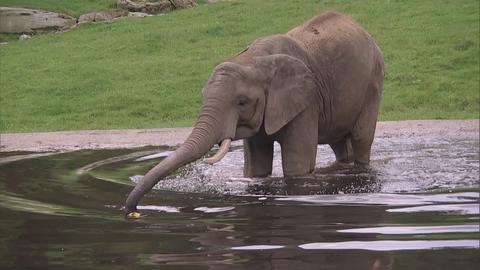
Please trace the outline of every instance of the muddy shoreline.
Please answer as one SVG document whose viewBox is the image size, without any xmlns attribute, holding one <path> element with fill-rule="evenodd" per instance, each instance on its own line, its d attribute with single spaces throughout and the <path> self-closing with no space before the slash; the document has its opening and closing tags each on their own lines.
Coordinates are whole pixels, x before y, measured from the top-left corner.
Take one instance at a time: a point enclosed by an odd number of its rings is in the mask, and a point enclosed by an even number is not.
<svg viewBox="0 0 480 270">
<path fill-rule="evenodd" d="M 26 133 L 4 133 L 0 134 L 0 152 L 26 151 L 37 152 L 64 151 L 87 149 L 103 149 L 126 148 L 134 148 L 148 146 L 174 146 L 183 142 L 191 132 L 191 128 L 164 128 L 162 129 L 141 129 L 107 130 L 68 131 L 58 132 Z M 394 138 L 398 136 L 455 136 L 479 138 L 479 119 L 472 120 L 419 120 L 397 121 L 389 121 L 377 122 L 376 138 Z"/>
</svg>

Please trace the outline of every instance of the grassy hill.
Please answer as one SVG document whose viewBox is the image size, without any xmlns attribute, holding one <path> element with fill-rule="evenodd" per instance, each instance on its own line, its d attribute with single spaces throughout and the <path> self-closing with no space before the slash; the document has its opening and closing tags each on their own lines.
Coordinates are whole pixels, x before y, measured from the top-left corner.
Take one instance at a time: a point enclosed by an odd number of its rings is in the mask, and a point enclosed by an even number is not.
<svg viewBox="0 0 480 270">
<path fill-rule="evenodd" d="M 284 32 L 324 10 L 335 10 L 349 14 L 370 32 L 384 52 L 387 70 L 381 113 L 381 120 L 419 119 L 479 118 L 479 0 L 441 1 L 436 0 L 414 1 L 392 1 L 245 0 L 220 2 L 154 17 L 124 19 L 113 22 L 81 25 L 66 33 L 39 35 L 25 42 L 14 42 L 0 46 L 0 132 L 16 132 L 82 129 L 145 128 L 193 125 L 200 106 L 200 91 L 215 65 L 244 48 L 257 37 Z M 99 3 L 108 1 L 77 1 L 60 2 Z"/>
</svg>

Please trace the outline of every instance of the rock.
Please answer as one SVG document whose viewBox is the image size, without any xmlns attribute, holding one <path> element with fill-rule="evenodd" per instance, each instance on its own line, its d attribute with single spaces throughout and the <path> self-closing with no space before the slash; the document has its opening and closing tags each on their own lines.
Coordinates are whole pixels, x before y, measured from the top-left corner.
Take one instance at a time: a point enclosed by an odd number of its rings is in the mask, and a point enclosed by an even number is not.
<svg viewBox="0 0 480 270">
<path fill-rule="evenodd" d="M 26 40 L 31 39 L 31 36 L 26 34 L 22 34 L 21 36 L 20 34 L 19 40 Z"/>
<path fill-rule="evenodd" d="M 153 16 L 153 15 L 141 12 L 129 12 L 128 15 L 128 17 L 142 17 Z"/>
<path fill-rule="evenodd" d="M 101 12 L 93 12 L 81 15 L 78 20 L 78 23 L 95 22 L 107 21 L 111 21 L 117 18 L 119 18 L 125 16 L 128 12 L 120 10 L 111 10 L 113 11 Z"/>
<path fill-rule="evenodd" d="M 7 33 L 26 33 L 35 32 L 58 31 L 65 30 L 76 24 L 75 18 L 62 14 L 47 11 L 19 8 L 0 7 L 0 32 Z"/>
<path fill-rule="evenodd" d="M 140 12 L 150 14 L 154 14 L 165 13 L 176 9 L 189 8 L 195 6 L 196 4 L 194 0 L 134 0 L 118 0 L 117 5 L 118 7 L 126 9 L 131 12 Z"/>
<path fill-rule="evenodd" d="M 170 2 L 175 6 L 175 10 L 176 9 L 190 8 L 196 6 L 196 2 L 193 0 L 170 0 Z"/>
</svg>

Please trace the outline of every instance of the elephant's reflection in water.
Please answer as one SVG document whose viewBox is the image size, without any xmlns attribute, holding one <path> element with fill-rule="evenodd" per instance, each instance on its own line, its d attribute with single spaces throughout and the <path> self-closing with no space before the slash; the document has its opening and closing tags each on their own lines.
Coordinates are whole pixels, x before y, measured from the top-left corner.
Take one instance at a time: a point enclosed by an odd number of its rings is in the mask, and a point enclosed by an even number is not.
<svg viewBox="0 0 480 270">
<path fill-rule="evenodd" d="M 385 222 L 385 207 L 358 207 L 349 205 L 307 204 L 279 200 L 274 196 L 261 200 L 256 196 L 245 196 L 246 203 L 237 204 L 233 210 L 211 218 L 219 221 L 196 228 L 189 242 L 198 244 L 198 252 L 183 254 L 154 254 L 149 258 L 153 264 L 170 264 L 201 265 L 208 269 L 356 269 L 383 270 L 392 269 L 393 259 L 391 253 L 365 250 L 303 250 L 300 245 L 314 242 L 333 243 L 347 241 L 353 236 L 337 232 L 347 224 L 381 224 Z M 375 192 L 381 189 L 381 184 L 377 177 L 379 173 L 373 169 L 359 169 L 352 165 L 335 165 L 319 169 L 311 176 L 290 178 L 278 177 L 256 178 L 247 188 L 246 193 L 257 195 L 269 195 L 285 196 Z M 377 240 L 375 235 L 364 235 L 354 240 L 367 242 Z M 250 247 L 254 248 L 247 250 L 231 249 L 235 247 Z M 265 244 L 267 249 L 262 248 Z"/>
<path fill-rule="evenodd" d="M 237 204 L 234 210 L 218 215 L 211 215 L 209 219 L 216 221 L 196 227 L 189 242 L 198 246 L 198 252 L 194 252 L 179 254 L 152 254 L 149 258 L 153 264 L 177 264 L 202 266 L 206 269 L 326 269 L 358 269 L 381 270 L 391 269 L 394 263 L 392 253 L 367 250 L 341 249 L 304 249 L 300 246 L 309 243 L 327 243 L 341 246 L 344 241 L 364 241 L 367 246 L 370 241 L 378 240 L 376 235 L 349 235 L 338 231 L 351 224 L 381 224 L 386 222 L 385 206 L 367 207 L 347 205 L 336 205 L 296 202 L 277 200 L 274 196 L 260 202 L 256 196 L 245 197 L 248 203 Z M 301 188 L 288 189 L 286 184 L 281 192 L 302 192 Z"/>
<path fill-rule="evenodd" d="M 335 205 L 321 205 L 313 204 L 309 207 L 294 202 L 277 200 L 277 196 L 286 196 L 376 192 L 382 189 L 380 173 L 374 169 L 361 169 L 352 165 L 339 165 L 335 163 L 330 166 L 318 169 L 311 176 L 297 177 L 271 177 L 251 179 L 243 194 L 260 195 L 275 195 L 259 201 L 257 196 L 240 196 L 248 202 L 236 205 L 233 211 L 221 215 L 220 222 L 205 224 L 203 229 L 197 228 L 190 242 L 199 244 L 199 252 L 184 254 L 153 254 L 150 259 L 156 264 L 181 263 L 187 265 L 201 265 L 208 269 L 260 269 L 341 269 L 369 269 L 376 270 L 391 269 L 393 261 L 390 253 L 372 251 L 346 250 L 304 250 L 298 246 L 313 242 L 327 242 L 332 243 L 346 241 L 350 236 L 336 233 L 337 229 L 344 228 L 342 224 L 380 224 L 384 222 L 385 209 L 381 207 L 371 208 Z M 254 246 L 257 245 L 274 245 L 282 248 L 268 250 L 232 250 L 231 247 Z M 227 157 L 227 163 L 238 161 L 240 153 L 235 152 Z M 360 241 L 373 241 L 376 237 L 362 235 Z M 232 171 L 230 176 L 239 174 L 239 171 Z M 205 178 L 215 181 L 208 173 Z M 220 166 L 223 173 L 227 168 Z M 230 179 L 230 181 L 242 181 L 239 179 Z"/>
<path fill-rule="evenodd" d="M 329 167 L 317 169 L 314 174 L 309 176 L 285 178 L 283 177 L 272 177 L 261 179 L 254 184 L 248 186 L 247 193 L 255 195 L 313 195 L 336 194 L 367 193 L 381 191 L 381 182 L 378 178 L 378 173 L 373 169 L 362 169 L 346 165 L 339 166 L 334 165 Z"/>
<path fill-rule="evenodd" d="M 394 261 L 393 255 L 389 253 L 373 253 L 353 251 L 321 251 L 301 253 L 293 250 L 287 250 L 283 251 L 252 251 L 237 253 L 229 252 L 223 253 L 217 252 L 213 253 L 198 253 L 177 255 L 175 254 L 155 254 L 150 257 L 151 263 L 158 264 L 191 265 L 202 266 L 202 269 L 216 270 L 231 269 L 277 269 L 282 270 L 299 269 L 306 270 L 329 269 L 347 269 L 370 270 L 389 270 L 393 269 Z"/>
</svg>

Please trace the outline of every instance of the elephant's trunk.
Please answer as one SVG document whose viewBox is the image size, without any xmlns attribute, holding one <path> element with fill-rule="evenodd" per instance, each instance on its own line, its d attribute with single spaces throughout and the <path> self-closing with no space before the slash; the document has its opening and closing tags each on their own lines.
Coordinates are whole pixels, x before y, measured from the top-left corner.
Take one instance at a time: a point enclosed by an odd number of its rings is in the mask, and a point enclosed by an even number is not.
<svg viewBox="0 0 480 270">
<path fill-rule="evenodd" d="M 163 160 L 148 172 L 130 193 L 126 201 L 126 213 L 128 214 L 136 211 L 137 205 L 144 194 L 148 192 L 162 179 L 180 167 L 185 165 L 200 158 L 208 152 L 213 146 L 221 140 L 232 138 L 234 134 L 225 134 L 225 127 L 221 127 L 220 121 L 213 117 L 212 111 L 207 108 L 203 108 L 196 125 L 187 139 L 176 151 Z"/>
</svg>

